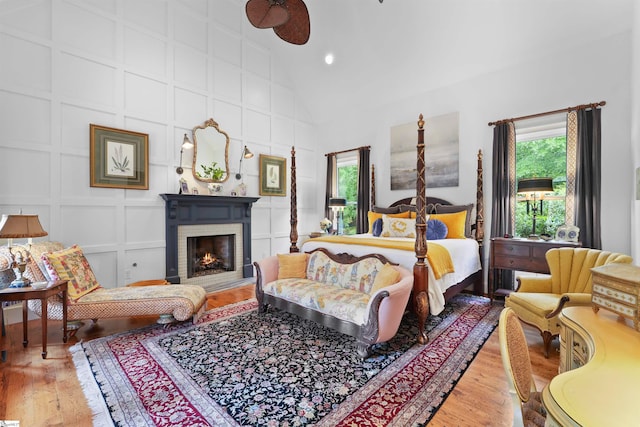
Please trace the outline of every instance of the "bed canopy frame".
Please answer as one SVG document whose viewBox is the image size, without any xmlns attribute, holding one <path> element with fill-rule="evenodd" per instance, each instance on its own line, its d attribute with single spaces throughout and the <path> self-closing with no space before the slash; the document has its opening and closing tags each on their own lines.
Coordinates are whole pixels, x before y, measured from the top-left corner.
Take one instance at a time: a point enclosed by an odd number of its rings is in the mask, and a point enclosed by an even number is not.
<svg viewBox="0 0 640 427">
<path fill-rule="evenodd" d="M 417 165 L 417 175 L 415 203 L 416 207 L 416 236 L 415 247 L 416 261 L 413 268 L 414 280 L 412 296 L 412 307 L 418 319 L 418 326 L 419 334 L 416 341 L 421 344 L 425 344 L 429 341 L 425 331 L 425 325 L 429 312 L 428 289 L 428 266 L 426 260 L 427 253 L 426 224 L 426 204 L 437 203 L 448 205 L 452 203 L 443 199 L 426 196 L 426 189 L 425 172 L 426 168 L 425 155 L 424 128 L 425 122 L 421 113 L 418 120 Z M 476 209 L 475 223 L 473 226 L 475 237 L 480 246 L 480 255 L 482 261 L 482 244 L 484 237 L 483 171 L 482 166 L 483 151 L 479 150 L 477 156 Z M 290 253 L 299 252 L 297 245 L 298 238 L 297 225 L 297 191 L 296 176 L 295 147 L 292 147 L 291 152 L 290 231 Z M 461 282 L 448 288 L 445 294 L 445 301 L 472 285 L 474 289 L 474 294 L 483 295 L 483 271 L 479 270 Z M 375 206 L 375 167 L 371 166 L 371 207 Z M 390 205 L 410 204 L 413 198 L 409 197 L 397 201 Z"/>
</svg>

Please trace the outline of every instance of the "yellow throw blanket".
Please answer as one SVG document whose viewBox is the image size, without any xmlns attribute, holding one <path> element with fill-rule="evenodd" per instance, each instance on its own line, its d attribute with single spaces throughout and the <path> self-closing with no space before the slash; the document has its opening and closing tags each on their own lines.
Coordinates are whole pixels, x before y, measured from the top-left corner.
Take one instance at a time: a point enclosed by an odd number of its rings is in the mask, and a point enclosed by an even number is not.
<svg viewBox="0 0 640 427">
<path fill-rule="evenodd" d="M 391 240 L 383 238 L 357 238 L 341 235 L 331 235 L 314 238 L 314 241 L 320 241 L 344 244 L 349 244 L 367 246 L 373 246 L 411 251 L 415 251 L 415 242 L 411 241 L 405 241 Z M 449 252 L 444 246 L 431 242 L 427 242 L 427 259 L 436 279 L 440 279 L 443 275 L 454 271 L 453 263 Z"/>
</svg>

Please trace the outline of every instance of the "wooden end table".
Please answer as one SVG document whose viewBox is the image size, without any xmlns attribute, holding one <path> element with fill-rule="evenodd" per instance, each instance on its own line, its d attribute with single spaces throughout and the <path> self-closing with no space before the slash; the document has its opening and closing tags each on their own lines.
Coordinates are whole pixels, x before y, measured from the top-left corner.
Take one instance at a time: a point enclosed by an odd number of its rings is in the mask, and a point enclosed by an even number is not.
<svg viewBox="0 0 640 427">
<path fill-rule="evenodd" d="M 51 296 L 60 295 L 64 302 L 63 307 L 63 342 L 67 343 L 67 307 L 66 303 L 67 293 L 67 280 L 61 280 L 54 282 L 50 282 L 46 288 L 42 289 L 36 289 L 32 287 L 14 288 L 7 288 L 0 290 L 0 302 L 18 301 L 22 301 L 23 315 L 23 346 L 26 347 L 28 343 L 28 328 L 27 324 L 28 314 L 27 300 L 40 299 L 42 307 L 42 358 L 46 360 L 47 352 L 47 327 L 48 323 L 47 308 L 47 301 Z M 2 322 L 3 334 L 4 336 L 4 313 L 0 306 L 0 321 Z M 2 360 L 6 360 L 6 350 L 2 350 Z"/>
<path fill-rule="evenodd" d="M 495 276 L 495 270 L 505 270 L 522 271 L 536 273 L 549 274 L 549 268 L 545 256 L 546 252 L 551 248 L 568 247 L 580 247 L 581 243 L 579 242 L 532 240 L 525 238 L 508 238 L 496 237 L 491 239 L 489 270 L 489 285 L 490 295 L 492 299 L 496 296 L 500 296 L 504 297 L 513 291 L 512 287 L 505 288 L 497 287 Z"/>
</svg>

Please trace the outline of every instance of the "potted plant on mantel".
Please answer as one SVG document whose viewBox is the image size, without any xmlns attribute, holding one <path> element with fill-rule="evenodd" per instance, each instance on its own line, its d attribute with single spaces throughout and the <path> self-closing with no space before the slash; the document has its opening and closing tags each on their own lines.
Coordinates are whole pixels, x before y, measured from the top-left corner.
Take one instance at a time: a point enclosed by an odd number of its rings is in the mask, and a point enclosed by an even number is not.
<svg viewBox="0 0 640 427">
<path fill-rule="evenodd" d="M 214 181 L 218 181 L 222 180 L 225 174 L 225 170 L 217 166 L 217 162 L 212 162 L 210 166 L 200 165 L 203 171 L 202 173 L 196 172 L 197 175 L 201 178 L 210 179 Z M 206 185 L 209 189 L 211 194 L 219 193 L 223 187 L 221 183 L 217 182 L 213 182 Z"/>
</svg>

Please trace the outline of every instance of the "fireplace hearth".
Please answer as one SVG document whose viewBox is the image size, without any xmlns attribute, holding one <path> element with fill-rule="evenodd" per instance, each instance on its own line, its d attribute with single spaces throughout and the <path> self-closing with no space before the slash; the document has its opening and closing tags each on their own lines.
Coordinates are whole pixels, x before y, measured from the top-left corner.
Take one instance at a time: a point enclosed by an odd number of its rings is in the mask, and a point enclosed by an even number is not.
<svg viewBox="0 0 640 427">
<path fill-rule="evenodd" d="M 224 284 L 253 276 L 253 267 L 251 261 L 251 206 L 259 198 L 198 195 L 160 194 L 165 201 L 166 225 L 166 280 L 175 284 L 198 284 L 210 290 L 225 288 Z"/>
</svg>

